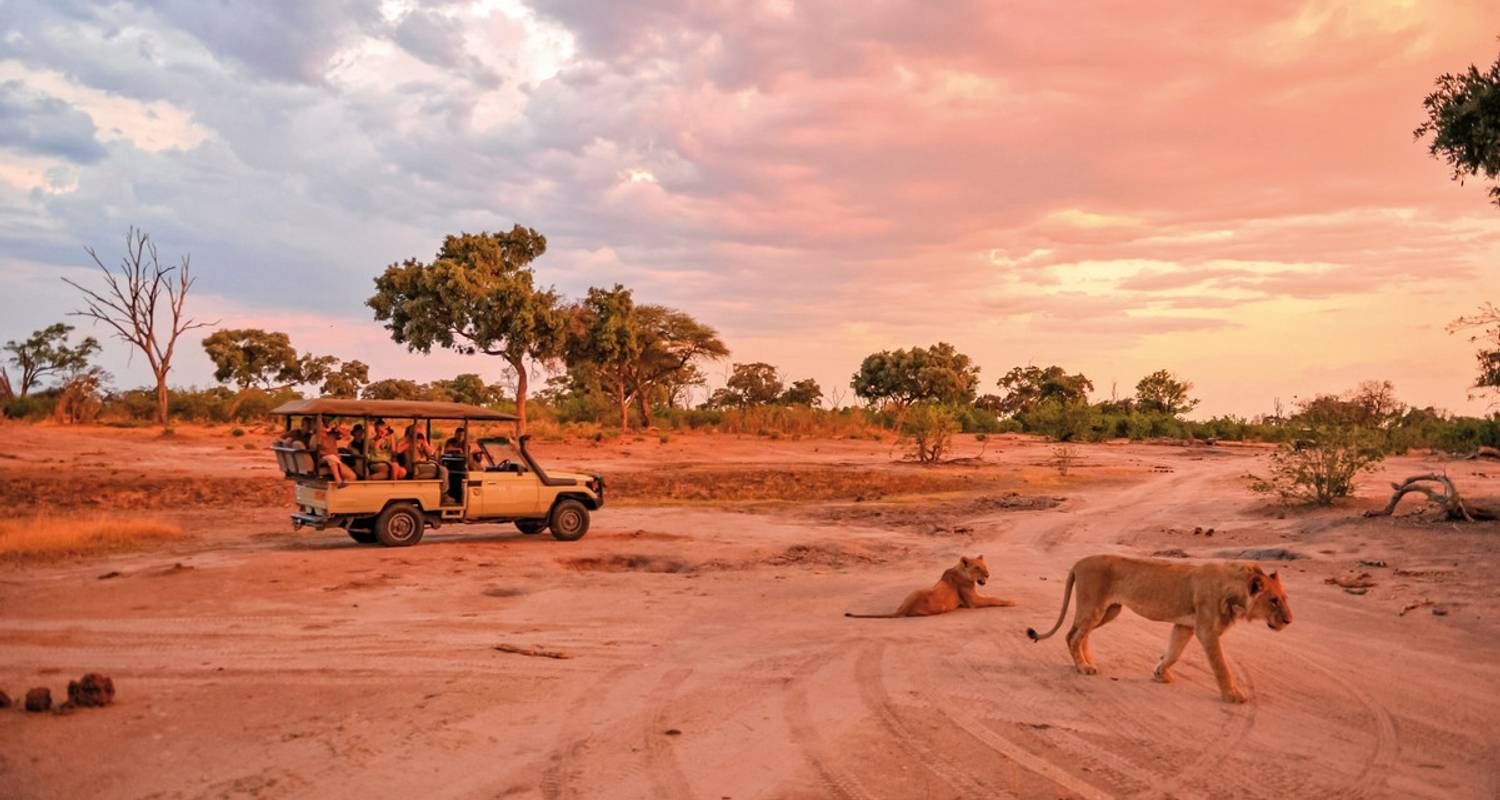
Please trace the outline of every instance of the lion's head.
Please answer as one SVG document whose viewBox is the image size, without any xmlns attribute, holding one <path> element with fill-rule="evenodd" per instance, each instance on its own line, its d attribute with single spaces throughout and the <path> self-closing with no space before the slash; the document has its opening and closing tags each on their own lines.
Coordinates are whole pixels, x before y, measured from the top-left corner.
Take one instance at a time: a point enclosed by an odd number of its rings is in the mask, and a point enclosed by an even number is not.
<svg viewBox="0 0 1500 800">
<path fill-rule="evenodd" d="M 1256 567 L 1249 586 L 1250 606 L 1247 616 L 1252 619 L 1265 619 L 1272 630 L 1279 630 L 1292 623 L 1292 615 L 1284 588 L 1277 572 L 1265 573 Z"/>
<path fill-rule="evenodd" d="M 958 568 L 968 579 L 981 586 L 985 584 L 990 575 L 984 556 L 980 555 L 972 558 L 965 556 L 961 557 Z"/>
</svg>

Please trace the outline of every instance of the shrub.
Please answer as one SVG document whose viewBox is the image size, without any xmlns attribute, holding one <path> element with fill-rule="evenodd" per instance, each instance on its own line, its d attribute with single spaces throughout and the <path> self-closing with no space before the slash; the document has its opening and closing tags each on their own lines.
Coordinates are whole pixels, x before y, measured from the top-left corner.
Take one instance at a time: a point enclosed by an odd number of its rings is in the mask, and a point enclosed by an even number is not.
<svg viewBox="0 0 1500 800">
<path fill-rule="evenodd" d="M 1270 458 L 1270 471 L 1267 477 L 1252 476 L 1251 488 L 1258 492 L 1276 494 L 1283 503 L 1301 502 L 1330 506 L 1336 498 L 1349 496 L 1355 488 L 1354 480 L 1360 473 L 1370 471 L 1383 459 L 1382 441 L 1378 434 L 1364 429 L 1343 427 L 1319 427 L 1306 432 L 1304 437 L 1281 444 Z"/>
<path fill-rule="evenodd" d="M 1064 477 L 1068 475 L 1073 463 L 1079 459 L 1077 448 L 1069 444 L 1063 444 L 1053 448 L 1051 463 L 1057 471 L 1060 476 Z"/>
<path fill-rule="evenodd" d="M 933 403 L 919 403 L 908 408 L 901 426 L 901 433 L 912 440 L 915 456 L 920 463 L 929 464 L 939 461 L 951 442 L 952 435 L 960 429 L 958 416 L 951 407 Z"/>
</svg>

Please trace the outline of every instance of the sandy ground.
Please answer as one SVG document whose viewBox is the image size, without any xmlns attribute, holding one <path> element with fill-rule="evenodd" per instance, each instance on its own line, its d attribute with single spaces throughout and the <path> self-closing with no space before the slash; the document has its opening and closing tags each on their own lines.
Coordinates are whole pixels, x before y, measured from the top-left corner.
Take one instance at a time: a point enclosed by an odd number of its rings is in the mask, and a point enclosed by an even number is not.
<svg viewBox="0 0 1500 800">
<path fill-rule="evenodd" d="M 269 459 L 221 430 L 187 431 L 164 443 L 143 432 L 9 426 L 0 431 L 0 489 L 14 514 L 51 502 L 72 510 L 113 506 L 177 519 L 192 535 L 163 549 L 62 564 L 0 567 L 0 686 L 14 697 L 39 684 L 61 694 L 69 677 L 100 670 L 115 678 L 117 704 L 59 716 L 0 712 L 0 797 L 212 798 L 347 797 L 575 798 L 1496 797 L 1500 789 L 1500 526 L 1439 523 L 1416 517 L 1361 519 L 1359 511 L 1380 505 L 1389 478 L 1446 467 L 1471 496 L 1500 497 L 1500 466 L 1408 456 L 1390 460 L 1353 501 L 1332 510 L 1283 512 L 1246 490 L 1243 475 L 1263 467 L 1264 448 L 1110 444 L 1080 447 L 1084 459 L 1066 479 L 1047 466 L 1049 446 L 1009 436 L 990 443 L 982 459 L 927 469 L 891 462 L 889 444 L 702 436 L 537 446 L 545 463 L 601 469 L 616 487 L 586 539 L 570 545 L 496 526 L 445 527 L 407 550 L 359 546 L 335 531 L 291 533 Z M 1306 558 L 1274 564 L 1284 575 L 1296 622 L 1280 634 L 1252 624 L 1227 636 L 1229 658 L 1252 701 L 1240 707 L 1221 703 L 1200 648 L 1190 643 L 1172 686 L 1149 680 L 1169 628 L 1128 613 L 1093 636 L 1100 676 L 1075 675 L 1060 637 L 1032 645 L 1022 631 L 1055 620 L 1066 570 L 1081 555 L 1172 550 L 1204 557 L 1254 547 L 1288 548 Z M 964 554 L 984 554 L 995 575 L 985 592 L 1015 599 L 1019 606 L 905 620 L 847 620 L 843 611 L 886 611 Z M 1358 597 L 1323 581 L 1348 570 L 1369 571 L 1377 585 Z M 498 643 L 562 652 L 565 661 L 496 651 Z M 964 440 L 956 455 L 973 456 L 980 445 Z M 742 480 L 757 490 L 713 492 Z"/>
</svg>

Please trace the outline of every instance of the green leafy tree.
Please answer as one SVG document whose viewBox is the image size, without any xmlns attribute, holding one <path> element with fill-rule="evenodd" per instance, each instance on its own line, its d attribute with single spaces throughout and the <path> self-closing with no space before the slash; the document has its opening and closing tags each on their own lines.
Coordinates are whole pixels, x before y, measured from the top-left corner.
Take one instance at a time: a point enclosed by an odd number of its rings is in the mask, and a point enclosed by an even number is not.
<svg viewBox="0 0 1500 800">
<path fill-rule="evenodd" d="M 517 375 L 516 404 L 522 430 L 525 425 L 528 384 L 527 361 L 549 362 L 562 354 L 567 324 L 554 290 L 537 288 L 530 264 L 546 251 L 546 238 L 534 230 L 517 225 L 507 233 L 464 234 L 446 237 L 433 262 L 425 263 L 412 259 L 390 266 L 375 280 L 376 292 L 367 302 L 397 342 L 427 354 L 435 345 L 468 354 L 481 353 L 501 357 Z"/>
<path fill-rule="evenodd" d="M 204 338 L 201 344 L 215 367 L 214 378 L 222 383 L 233 383 L 243 390 L 253 386 L 269 389 L 274 385 L 288 386 L 302 382 L 302 366 L 287 334 L 256 329 L 221 329 Z"/>
<path fill-rule="evenodd" d="M 455 402 L 484 406 L 494 404 L 500 400 L 503 394 L 500 386 L 487 384 L 480 375 L 473 373 L 463 373 L 451 379 L 434 382 L 434 386 L 441 389 Z"/>
<path fill-rule="evenodd" d="M 1179 380 L 1167 370 L 1159 370 L 1141 379 L 1136 386 L 1136 406 L 1144 411 L 1161 413 L 1172 417 L 1188 412 L 1197 406 L 1199 401 L 1188 396 L 1194 384 Z"/>
<path fill-rule="evenodd" d="M 24 398 L 45 376 L 58 375 L 68 379 L 86 370 L 90 358 L 100 350 L 99 342 L 94 337 L 87 337 L 74 347 L 69 344 L 68 339 L 74 327 L 63 323 L 56 323 L 34 333 L 26 340 L 19 342 L 12 340 L 5 343 L 4 350 L 10 353 L 10 361 L 19 371 L 19 396 Z"/>
<path fill-rule="evenodd" d="M 1449 326 L 1450 332 L 1473 330 L 1470 341 L 1478 345 L 1477 360 L 1478 374 L 1472 388 L 1483 390 L 1500 390 L 1500 306 L 1486 302 L 1475 315 L 1460 317 Z"/>
<path fill-rule="evenodd" d="M 429 387 L 407 379 L 383 379 L 369 383 L 364 387 L 361 393 L 361 398 L 369 400 L 424 400 L 433 399 Z"/>
<path fill-rule="evenodd" d="M 734 405 L 764 405 L 774 403 L 780 396 L 784 387 L 777 370 L 773 365 L 761 361 L 744 364 L 734 364 L 725 387 L 734 399 Z"/>
<path fill-rule="evenodd" d="M 964 404 L 972 402 L 978 382 L 978 368 L 968 356 L 957 351 L 951 344 L 941 342 L 929 348 L 914 347 L 909 350 L 881 351 L 866 357 L 851 382 L 855 395 L 869 403 L 888 403 L 903 410 L 914 402 L 927 401 Z"/>
<path fill-rule="evenodd" d="M 823 399 L 823 392 L 817 381 L 811 378 L 794 381 L 779 398 L 779 402 L 788 405 L 817 406 L 821 404 Z"/>
<path fill-rule="evenodd" d="M 1458 74 L 1444 74 L 1436 79 L 1436 88 L 1422 101 L 1429 118 L 1415 129 L 1414 136 L 1419 139 L 1433 135 L 1428 147 L 1430 155 L 1443 161 L 1452 169 L 1452 179 L 1462 183 L 1466 177 L 1481 175 L 1492 181 L 1500 174 L 1500 57 L 1483 72 L 1474 64 Z M 1500 204 L 1500 187 L 1492 186 L 1488 192 L 1493 203 Z"/>
<path fill-rule="evenodd" d="M 1034 366 L 1014 367 L 996 383 L 1005 392 L 993 409 L 997 413 L 1005 415 L 1023 414 L 1034 410 L 1044 402 L 1053 401 L 1063 405 L 1071 405 L 1085 400 L 1094 387 L 1091 381 L 1082 374 L 1069 374 L 1061 367 L 1056 365 L 1042 368 Z"/>
<path fill-rule="evenodd" d="M 602 386 L 608 390 L 619 409 L 621 430 L 629 430 L 629 405 L 634 367 L 644 350 L 632 292 L 617 283 L 612 289 L 590 288 L 584 300 L 575 307 L 568 348 L 569 365 L 586 366 L 597 375 Z"/>
<path fill-rule="evenodd" d="M 320 392 L 325 396 L 339 398 L 356 398 L 369 380 L 369 366 L 360 361 L 353 360 L 341 363 L 336 369 L 326 373 Z"/>
</svg>

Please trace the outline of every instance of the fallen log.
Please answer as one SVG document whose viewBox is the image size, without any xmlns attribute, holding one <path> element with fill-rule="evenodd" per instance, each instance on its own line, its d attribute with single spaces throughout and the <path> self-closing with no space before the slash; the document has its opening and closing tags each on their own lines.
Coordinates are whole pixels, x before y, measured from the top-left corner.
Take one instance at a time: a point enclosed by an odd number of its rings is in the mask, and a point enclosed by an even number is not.
<svg viewBox="0 0 1500 800">
<path fill-rule="evenodd" d="M 1496 510 L 1474 507 L 1464 501 L 1452 480 L 1445 475 L 1430 473 L 1410 477 L 1399 483 L 1391 484 L 1394 492 L 1386 506 L 1382 510 L 1365 512 L 1365 516 L 1391 516 L 1402 498 L 1411 493 L 1418 493 L 1426 496 L 1429 501 L 1440 507 L 1445 519 L 1470 521 L 1497 519 Z"/>
</svg>

